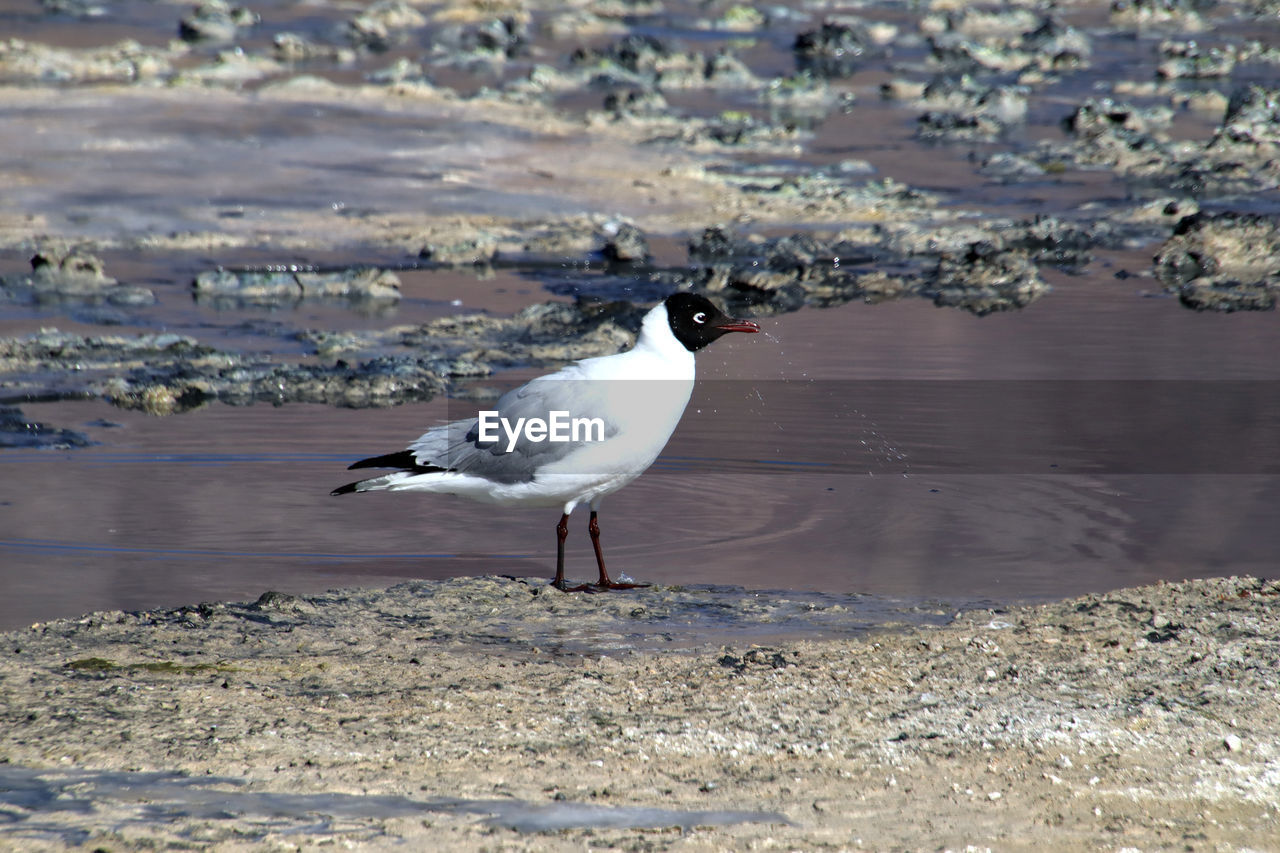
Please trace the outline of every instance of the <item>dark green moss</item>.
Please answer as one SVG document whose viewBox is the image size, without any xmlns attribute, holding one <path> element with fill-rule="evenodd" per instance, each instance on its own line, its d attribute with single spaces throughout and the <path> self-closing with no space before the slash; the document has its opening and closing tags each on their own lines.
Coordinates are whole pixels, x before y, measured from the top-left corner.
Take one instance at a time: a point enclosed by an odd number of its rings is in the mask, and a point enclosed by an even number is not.
<svg viewBox="0 0 1280 853">
<path fill-rule="evenodd" d="M 103 673 L 121 670 L 133 672 L 140 671 L 159 673 L 188 674 L 211 671 L 232 671 L 232 667 L 216 664 L 204 663 L 189 665 L 182 665 L 169 661 L 163 661 L 129 664 L 119 664 L 99 657 L 92 657 L 68 662 L 64 668 L 79 672 Z"/>
</svg>

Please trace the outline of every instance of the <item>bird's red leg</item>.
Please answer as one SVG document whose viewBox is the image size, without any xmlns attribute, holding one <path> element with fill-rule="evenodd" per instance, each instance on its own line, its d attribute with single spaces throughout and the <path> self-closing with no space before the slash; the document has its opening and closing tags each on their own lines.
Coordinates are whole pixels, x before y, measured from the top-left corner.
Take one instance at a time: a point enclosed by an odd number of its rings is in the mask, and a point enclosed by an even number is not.
<svg viewBox="0 0 1280 853">
<path fill-rule="evenodd" d="M 568 522 L 569 516 L 566 512 L 561 518 L 556 528 L 558 544 L 557 551 L 557 567 L 553 585 L 558 589 L 565 592 L 584 591 L 590 591 L 590 587 L 584 584 L 574 587 L 567 587 L 564 575 L 564 567 L 565 545 L 568 533 Z"/>
<path fill-rule="evenodd" d="M 597 560 L 599 571 L 599 580 L 592 588 L 599 590 L 615 590 L 640 588 L 649 586 L 649 584 L 625 583 L 616 582 L 611 579 L 606 568 L 599 536 L 600 532 L 597 512 L 593 510 L 590 514 L 590 519 L 588 529 Z"/>
</svg>

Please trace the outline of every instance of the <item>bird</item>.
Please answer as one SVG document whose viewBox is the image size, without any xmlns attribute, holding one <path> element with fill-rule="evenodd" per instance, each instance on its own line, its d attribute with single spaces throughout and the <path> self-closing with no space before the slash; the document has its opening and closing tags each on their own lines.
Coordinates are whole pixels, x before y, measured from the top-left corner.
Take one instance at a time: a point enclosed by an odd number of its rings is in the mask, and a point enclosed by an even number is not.
<svg viewBox="0 0 1280 853">
<path fill-rule="evenodd" d="M 704 296 L 683 291 L 672 294 L 645 314 L 634 347 L 614 355 L 582 359 L 503 394 L 494 407 L 474 417 L 434 426 L 403 450 L 356 461 L 347 470 L 373 468 L 395 470 L 333 489 L 332 495 L 374 491 L 416 491 L 451 494 L 494 505 L 557 506 L 563 511 L 557 527 L 557 559 L 553 587 L 566 592 L 597 592 L 649 586 L 614 580 L 607 570 L 600 539 L 598 514 L 603 499 L 636 479 L 656 460 L 679 422 L 691 396 L 695 377 L 695 353 L 729 332 L 757 333 L 761 328 L 752 321 L 730 317 Z M 588 529 L 600 574 L 596 583 L 573 586 L 565 579 L 564 556 L 570 514 L 582 503 L 591 508 Z M 561 440 L 552 440 L 558 426 Z"/>
</svg>

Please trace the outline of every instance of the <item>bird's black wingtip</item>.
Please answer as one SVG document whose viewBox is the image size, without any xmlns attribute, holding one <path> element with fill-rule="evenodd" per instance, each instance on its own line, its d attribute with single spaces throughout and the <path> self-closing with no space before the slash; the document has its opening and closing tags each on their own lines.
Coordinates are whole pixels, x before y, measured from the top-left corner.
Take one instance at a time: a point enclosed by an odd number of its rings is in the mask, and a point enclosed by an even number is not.
<svg viewBox="0 0 1280 853">
<path fill-rule="evenodd" d="M 380 468 L 411 469 L 422 467 L 418 464 L 415 453 L 410 450 L 402 450 L 394 453 L 363 459 L 349 465 L 348 470 L 367 468 Z"/>
<path fill-rule="evenodd" d="M 358 491 L 359 482 L 354 482 L 338 487 L 330 492 L 330 496 L 336 496 L 351 493 Z"/>
</svg>

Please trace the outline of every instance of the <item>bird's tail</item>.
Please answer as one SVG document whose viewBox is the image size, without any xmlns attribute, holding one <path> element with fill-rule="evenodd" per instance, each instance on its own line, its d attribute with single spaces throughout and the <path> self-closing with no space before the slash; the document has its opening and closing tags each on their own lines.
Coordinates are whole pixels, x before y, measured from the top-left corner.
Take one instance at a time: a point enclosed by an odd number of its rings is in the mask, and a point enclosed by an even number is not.
<svg viewBox="0 0 1280 853">
<path fill-rule="evenodd" d="M 349 483 L 332 490 L 330 494 L 334 496 L 358 492 L 370 491 L 386 489 L 395 482 L 412 475 L 405 472 L 396 472 L 394 473 Z"/>
<path fill-rule="evenodd" d="M 329 495 L 334 496 L 362 491 L 361 487 L 366 481 L 358 481 L 345 484 L 331 491 Z"/>
<path fill-rule="evenodd" d="M 397 468 L 402 469 L 387 474 L 346 484 L 333 490 L 330 494 L 337 495 L 394 488 L 401 481 L 427 474 L 446 473 L 447 469 L 435 465 L 420 463 L 415 452 L 411 450 L 407 450 L 361 460 L 350 465 L 348 469 L 373 468 Z"/>
<path fill-rule="evenodd" d="M 426 470 L 420 469 L 416 471 L 398 471 L 371 478 L 348 483 L 333 490 L 330 495 L 340 495 L 358 492 L 407 489 L 430 491 L 447 491 L 447 486 L 456 475 L 443 469 Z"/>
</svg>

